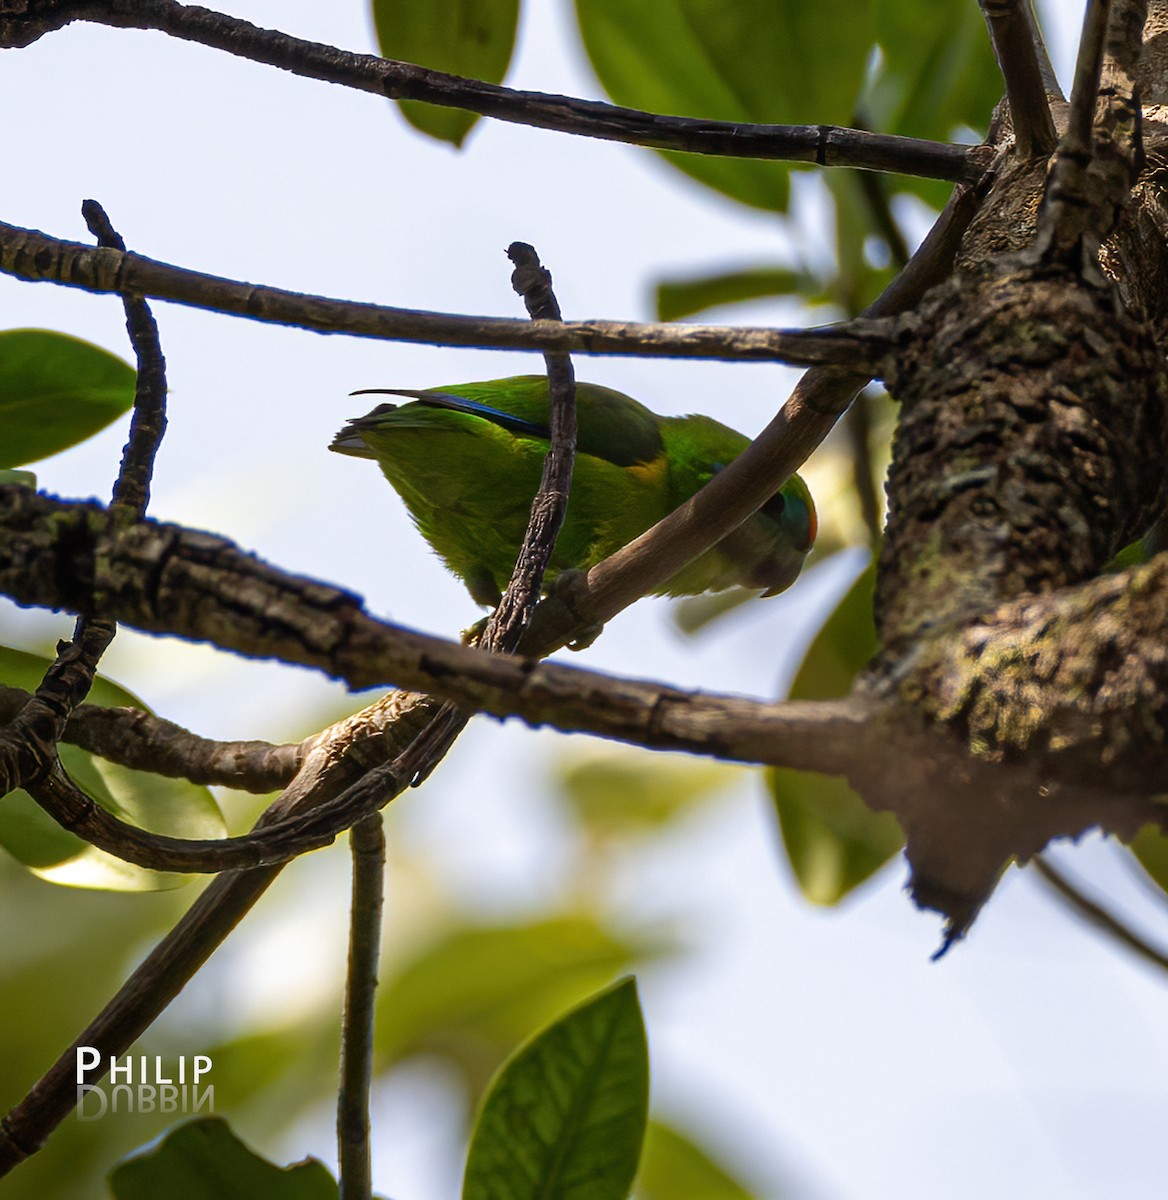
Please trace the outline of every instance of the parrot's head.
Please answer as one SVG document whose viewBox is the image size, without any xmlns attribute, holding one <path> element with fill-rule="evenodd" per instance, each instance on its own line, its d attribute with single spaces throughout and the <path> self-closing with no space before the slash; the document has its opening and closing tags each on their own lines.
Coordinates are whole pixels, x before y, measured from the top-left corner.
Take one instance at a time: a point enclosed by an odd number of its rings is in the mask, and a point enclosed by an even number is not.
<svg viewBox="0 0 1168 1200">
<path fill-rule="evenodd" d="M 762 589 L 764 596 L 771 596 L 784 590 L 794 582 L 801 570 L 804 558 L 813 545 L 817 532 L 817 515 L 810 492 L 800 476 L 794 475 L 756 514 L 755 523 L 771 534 L 772 549 L 747 569 L 750 585 Z"/>
</svg>

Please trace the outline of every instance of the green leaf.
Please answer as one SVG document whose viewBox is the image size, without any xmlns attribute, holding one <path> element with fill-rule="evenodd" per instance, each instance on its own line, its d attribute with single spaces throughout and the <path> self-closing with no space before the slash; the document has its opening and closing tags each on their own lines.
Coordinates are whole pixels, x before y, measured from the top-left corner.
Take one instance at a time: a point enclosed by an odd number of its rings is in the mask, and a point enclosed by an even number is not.
<svg viewBox="0 0 1168 1200">
<path fill-rule="evenodd" d="M 785 850 L 801 890 L 810 903 L 832 906 L 875 873 L 901 849 L 905 839 L 896 820 L 890 813 L 873 813 L 843 778 L 776 767 L 768 773 L 768 785 L 777 810 Z"/>
<path fill-rule="evenodd" d="M 37 479 L 35 473 L 29 471 L 12 469 L 0 469 L 0 485 L 16 484 L 34 489 L 37 485 Z"/>
<path fill-rule="evenodd" d="M 752 1200 L 752 1193 L 723 1166 L 685 1134 L 662 1122 L 654 1120 L 648 1124 L 643 1155 L 634 1190 L 635 1200 Z"/>
<path fill-rule="evenodd" d="M 983 135 L 1004 88 L 979 8 L 962 0 L 875 0 L 876 35 L 881 52 L 861 109 L 879 131 L 934 140 L 950 140 L 965 127 Z M 950 184 L 906 177 L 897 181 L 897 190 L 911 190 L 939 208 L 950 191 Z"/>
<path fill-rule="evenodd" d="M 875 581 L 875 563 L 870 563 L 854 582 L 837 605 L 812 642 L 797 672 L 790 690 L 790 699 L 815 700 L 838 698 L 846 695 L 860 671 L 870 660 L 878 648 L 873 613 Z"/>
<path fill-rule="evenodd" d="M 1129 844 L 1129 848 L 1143 869 L 1157 886 L 1168 893 L 1168 839 L 1156 825 L 1146 825 Z"/>
<path fill-rule="evenodd" d="M 883 866 L 904 844 L 904 837 L 892 814 L 872 812 L 844 779 L 778 767 L 767 772 L 767 783 L 776 808 L 785 851 L 805 898 L 816 904 L 833 905 Z M 873 612 L 875 565 L 871 563 L 849 589 L 811 644 L 798 671 L 790 693 L 792 699 L 819 700 L 846 696 L 855 678 L 877 649 Z"/>
<path fill-rule="evenodd" d="M 875 0 L 875 35 L 880 47 L 880 61 L 865 99 L 865 106 L 880 131 L 934 140 L 948 140 L 963 126 L 983 135 L 1004 88 L 980 10 L 962 0 Z"/>
<path fill-rule="evenodd" d="M 561 766 L 557 782 L 562 795 L 578 820 L 595 836 L 606 837 L 650 832 L 675 819 L 724 790 L 738 775 L 738 770 L 725 764 L 631 753 L 612 752 L 592 754 Z"/>
<path fill-rule="evenodd" d="M 61 885 L 123 891 L 161 890 L 183 885 L 190 876 L 140 868 L 97 849 L 57 825 L 25 791 L 17 789 L 0 799 L 0 845 L 42 878 Z M 180 779 L 172 779 L 124 767 L 63 743 L 58 754 L 73 780 L 96 802 L 123 820 L 155 832 L 190 838 L 222 837 L 226 830 L 221 813 L 209 789 Z M 34 692 L 51 663 L 49 658 L 0 646 L 0 683 Z M 137 697 L 106 678 L 97 677 L 86 701 L 100 706 L 147 709 Z"/>
<path fill-rule="evenodd" d="M 767 0 L 663 0 L 576 0 L 577 16 L 586 51 L 607 93 L 619 104 L 650 111 L 748 123 L 848 123 L 853 115 L 873 39 L 872 3 L 862 0 Z M 697 180 L 745 204 L 771 211 L 785 211 L 788 198 L 788 167 L 778 163 L 664 152 L 665 159 Z"/>
<path fill-rule="evenodd" d="M 510 63 L 518 24 L 519 0 L 373 0 L 373 17 L 380 50 L 383 56 L 486 82 L 502 83 Z M 407 120 L 422 132 L 459 147 L 479 116 L 466 110 L 413 101 L 401 101 L 400 108 Z"/>
<path fill-rule="evenodd" d="M 630 977 L 596 996 L 536 1036 L 505 1065 L 486 1096 L 472 1135 L 462 1193 L 464 1200 L 625 1200 L 635 1175 L 646 1125 L 648 1101 L 648 1051 L 635 982 Z"/>
<path fill-rule="evenodd" d="M 589 916 L 568 915 L 520 925 L 483 925 L 458 928 L 443 934 L 396 970 L 391 966 L 378 995 L 376 1046 L 379 1058 L 391 1063 L 421 1053 L 441 1055 L 460 1070 L 472 1095 L 478 1095 L 505 1056 L 535 1029 L 630 966 L 660 957 L 674 948 L 662 939 L 620 937 Z"/>
<path fill-rule="evenodd" d="M 22 329 L 0 331 L 0 467 L 12 467 L 43 459 L 91 437 L 133 406 L 136 375 L 134 369 L 121 359 L 96 346 L 62 334 L 44 330 Z"/>
<path fill-rule="evenodd" d="M 236 1137 L 225 1120 L 213 1117 L 186 1123 L 168 1134 L 155 1148 L 121 1162 L 110 1172 L 109 1181 L 114 1200 L 263 1200 L 338 1200 L 338 1185 L 322 1163 L 312 1158 L 283 1168 L 255 1154 Z"/>
<path fill-rule="evenodd" d="M 660 321 L 677 320 L 714 307 L 779 296 L 798 294 L 819 286 L 819 281 L 808 272 L 779 267 L 767 268 L 756 268 L 660 281 L 655 290 L 657 316 Z"/>
</svg>

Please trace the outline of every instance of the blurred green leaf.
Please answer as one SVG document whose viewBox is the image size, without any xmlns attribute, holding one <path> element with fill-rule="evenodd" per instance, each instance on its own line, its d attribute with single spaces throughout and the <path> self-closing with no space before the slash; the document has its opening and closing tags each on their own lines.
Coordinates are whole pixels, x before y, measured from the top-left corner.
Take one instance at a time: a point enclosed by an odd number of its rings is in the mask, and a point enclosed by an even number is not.
<svg viewBox="0 0 1168 1200">
<path fill-rule="evenodd" d="M 873 614 L 875 579 L 875 565 L 873 561 L 861 572 L 826 621 L 812 642 L 797 672 L 790 690 L 790 699 L 815 700 L 838 698 L 846 695 L 860 671 L 870 660 L 878 649 Z"/>
<path fill-rule="evenodd" d="M 485 82 L 502 83 L 510 63 L 518 24 L 519 0 L 373 0 L 373 17 L 381 55 Z M 435 138 L 460 146 L 479 116 L 466 110 L 414 101 L 400 101 L 401 112 L 414 127 Z"/>
<path fill-rule="evenodd" d="M 651 832 L 718 794 L 735 780 L 739 771 L 727 765 L 705 760 L 653 757 L 635 753 L 603 752 L 563 764 L 559 770 L 558 787 L 577 819 L 597 837 Z"/>
<path fill-rule="evenodd" d="M 781 267 L 755 268 L 659 281 L 655 290 L 657 318 L 662 321 L 677 320 L 720 305 L 729 305 L 759 299 L 803 293 L 818 287 L 819 281 L 808 272 Z"/>
<path fill-rule="evenodd" d="M 44 879 L 61 885 L 123 891 L 151 891 L 182 886 L 191 876 L 143 869 L 98 850 L 56 824 L 25 791 L 17 789 L 0 799 L 0 846 Z M 61 744 L 58 755 L 72 778 L 95 802 L 123 820 L 155 832 L 190 838 L 223 837 L 227 829 L 217 804 L 207 788 L 185 781 L 133 770 L 87 753 L 76 746 Z M 52 661 L 47 657 L 0 646 L 0 682 L 34 692 Z M 86 701 L 103 706 L 147 709 L 139 699 L 110 680 L 98 676 Z"/>
<path fill-rule="evenodd" d="M 37 485 L 37 478 L 34 472 L 24 470 L 8 469 L 1 469 L 0 474 L 0 485 L 16 484 L 35 489 Z"/>
<path fill-rule="evenodd" d="M 875 0 L 876 35 L 881 53 L 861 106 L 874 128 L 887 133 L 946 141 L 966 127 L 983 136 L 1004 89 L 980 10 L 962 0 Z M 896 190 L 914 192 L 935 207 L 941 207 L 952 188 L 944 182 L 904 177 L 896 180 Z"/>
<path fill-rule="evenodd" d="M 536 1028 L 633 965 L 653 960 L 675 948 L 664 941 L 616 935 L 591 917 L 572 915 L 515 925 L 486 925 L 459 928 L 445 933 L 402 966 L 389 966 L 378 996 L 376 1047 L 379 1059 L 394 1062 L 422 1052 L 439 1055 L 460 1069 L 472 1096 L 477 1096 L 505 1056 Z"/>
<path fill-rule="evenodd" d="M 156 1147 L 130 1158 L 115 1167 L 108 1177 L 114 1200 L 244 1200 L 337 1200 L 339 1189 L 331 1174 L 318 1160 L 310 1159 L 282 1168 L 255 1154 L 236 1137 L 224 1119 L 212 1117 L 183 1124 L 167 1135 Z"/>
<path fill-rule="evenodd" d="M 833 905 L 877 871 L 903 847 L 904 837 L 892 814 L 872 812 L 842 778 L 778 768 L 767 771 L 767 781 L 776 809 L 785 851 L 803 893 L 812 903 Z M 873 562 L 860 574 L 814 639 L 796 675 L 790 694 L 792 699 L 819 700 L 845 696 L 855 678 L 877 649 L 873 612 L 875 566 Z"/>
<path fill-rule="evenodd" d="M 1155 825 L 1147 825 L 1127 844 L 1142 868 L 1156 885 L 1168 893 L 1168 838 Z"/>
<path fill-rule="evenodd" d="M 859 173 L 854 171 L 833 171 L 825 173 L 824 180 L 834 204 L 837 273 L 824 285 L 822 298 L 842 309 L 847 317 L 856 316 L 881 293 L 892 279 L 891 267 L 874 267 L 868 260 L 865 250 L 868 238 L 879 233 L 871 206 L 865 198 Z"/>
<path fill-rule="evenodd" d="M 900 850 L 905 840 L 895 817 L 888 813 L 873 813 L 842 778 L 780 768 L 768 771 L 768 785 L 775 804 L 786 853 L 804 896 L 814 904 L 833 905 L 875 873 Z"/>
<path fill-rule="evenodd" d="M 89 438 L 132 407 L 137 374 L 125 361 L 92 344 L 55 332 L 33 329 L 0 331 L 0 468 L 12 467 L 43 459 Z"/>
<path fill-rule="evenodd" d="M 464 1200 L 625 1200 L 635 1175 L 644 1135 L 648 1103 L 648 1048 L 634 979 L 626 979 L 575 1009 L 536 1036 L 505 1065 L 486 1096 L 472 1135 L 462 1193 Z"/>
<path fill-rule="evenodd" d="M 949 140 L 963 125 L 984 136 L 994 108 L 1004 90 L 980 9 L 961 0 L 875 0 L 875 35 L 880 47 L 880 58 L 863 105 L 880 131 L 933 140 Z"/>
<path fill-rule="evenodd" d="M 752 1200 L 752 1193 L 726 1169 L 685 1134 L 660 1121 L 651 1120 L 647 1128 L 644 1149 L 633 1193 L 635 1200 Z M 778 1200 L 777 1194 L 769 1193 L 771 1200 Z"/>
<path fill-rule="evenodd" d="M 848 123 L 853 115 L 873 37 L 872 5 L 864 0 L 738 0 L 732 5 L 720 0 L 576 0 L 576 11 L 585 49 L 607 93 L 619 104 L 657 112 L 749 123 Z M 771 211 L 785 211 L 789 194 L 788 168 L 779 163 L 663 152 L 667 160 L 699 181 L 745 204 Z"/>
</svg>

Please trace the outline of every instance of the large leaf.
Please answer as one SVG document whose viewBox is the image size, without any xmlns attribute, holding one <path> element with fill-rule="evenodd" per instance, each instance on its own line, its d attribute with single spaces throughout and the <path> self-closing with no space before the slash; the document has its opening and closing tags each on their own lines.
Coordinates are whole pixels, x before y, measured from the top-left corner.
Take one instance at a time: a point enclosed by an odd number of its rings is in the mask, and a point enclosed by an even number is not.
<svg viewBox="0 0 1168 1200">
<path fill-rule="evenodd" d="M 255 1154 L 237 1138 L 223 1119 L 212 1117 L 183 1124 L 165 1137 L 157 1146 L 116 1166 L 108 1177 L 114 1200 L 253 1200 L 338 1200 L 338 1185 L 324 1165 L 313 1158 L 283 1168 Z"/>
<path fill-rule="evenodd" d="M 964 126 L 984 136 L 994 107 L 1004 90 L 980 9 L 962 0 L 874 0 L 876 38 L 880 47 L 880 60 L 865 101 L 870 116 L 881 131 L 935 140 L 949 139 Z"/>
<path fill-rule="evenodd" d="M 137 771 L 92 755 L 70 744 L 59 746 L 60 759 L 76 783 L 100 805 L 126 822 L 175 837 L 212 838 L 224 836 L 226 823 L 209 789 L 186 781 Z M 16 789 L 0 800 L 0 845 L 41 877 L 57 884 L 122 891 L 157 890 L 179 886 L 190 878 L 185 875 L 152 871 L 135 866 L 96 849 L 55 823 L 25 791 Z M 0 682 L 34 692 L 50 663 L 46 657 L 0 646 Z M 139 699 L 110 680 L 98 676 L 89 694 L 87 702 L 109 707 L 147 708 Z"/>
<path fill-rule="evenodd" d="M 477 1095 L 503 1059 L 532 1031 L 619 973 L 673 949 L 662 940 L 623 938 L 589 917 L 571 915 L 514 925 L 484 925 L 458 928 L 443 935 L 399 967 L 390 966 L 378 996 L 376 1046 L 380 1060 L 392 1062 L 420 1053 L 437 1054 L 449 1060 L 463 1075 L 471 1095 Z"/>
<path fill-rule="evenodd" d="M 863 113 L 882 132 L 947 141 L 967 127 L 983 136 L 1003 87 L 980 9 L 964 0 L 875 0 L 876 33 L 880 54 L 863 102 Z M 899 190 L 911 190 L 939 208 L 949 191 L 949 184 L 907 177 L 897 182 Z"/>
<path fill-rule="evenodd" d="M 136 374 L 129 364 L 97 346 L 62 334 L 44 330 L 22 329 L 0 332 L 0 467 L 8 468 L 42 459 L 80 442 L 97 433 L 133 406 Z"/>
<path fill-rule="evenodd" d="M 510 63 L 518 24 L 519 0 L 373 0 L 373 16 L 380 49 L 384 56 L 491 83 L 501 83 Z M 470 111 L 413 101 L 399 103 L 404 116 L 420 131 L 458 146 L 479 117 Z"/>
<path fill-rule="evenodd" d="M 866 0 L 679 0 L 576 0 L 576 11 L 586 51 L 606 91 L 618 104 L 665 113 L 749 123 L 847 124 L 852 118 L 872 43 L 873 27 L 871 3 Z M 665 158 L 694 178 L 746 204 L 767 210 L 784 211 L 788 197 L 787 168 L 778 163 L 665 152 Z"/>
<path fill-rule="evenodd" d="M 813 903 L 834 904 L 872 875 L 900 849 L 905 839 L 893 815 L 873 813 L 843 779 L 782 768 L 767 772 L 768 786 L 775 804 L 785 851 L 803 893 Z M 790 692 L 792 699 L 815 700 L 844 696 L 877 647 L 872 611 L 876 568 L 873 563 L 861 574 L 837 606 L 812 643 L 798 671 Z"/>
<path fill-rule="evenodd" d="M 485 1099 L 472 1136 L 464 1180 L 464 1200 L 625 1200 L 635 1175 L 646 1125 L 648 1101 L 648 1054 L 645 1033 L 634 980 L 628 978 L 569 1013 L 529 1042 L 504 1066 Z"/>
</svg>

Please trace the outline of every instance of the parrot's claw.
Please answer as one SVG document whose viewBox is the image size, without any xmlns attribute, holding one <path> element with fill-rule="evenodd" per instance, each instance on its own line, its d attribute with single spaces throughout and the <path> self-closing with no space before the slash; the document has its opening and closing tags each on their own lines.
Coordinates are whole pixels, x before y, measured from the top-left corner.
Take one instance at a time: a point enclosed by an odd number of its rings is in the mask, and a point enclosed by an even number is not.
<svg viewBox="0 0 1168 1200">
<path fill-rule="evenodd" d="M 574 651 L 581 651 L 591 646 L 603 631 L 604 627 L 603 623 L 596 623 L 583 628 L 573 640 L 567 643 L 567 649 Z"/>
</svg>

